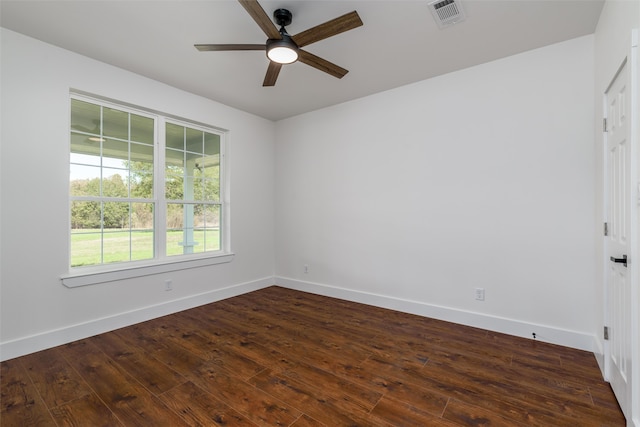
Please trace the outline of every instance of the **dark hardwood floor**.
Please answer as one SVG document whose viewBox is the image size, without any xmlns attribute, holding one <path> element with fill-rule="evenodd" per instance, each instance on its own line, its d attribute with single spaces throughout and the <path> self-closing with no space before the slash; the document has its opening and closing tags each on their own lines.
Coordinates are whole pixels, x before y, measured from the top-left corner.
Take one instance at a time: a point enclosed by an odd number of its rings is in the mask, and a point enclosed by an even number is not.
<svg viewBox="0 0 640 427">
<path fill-rule="evenodd" d="M 292 426 L 296 427 L 319 426 L 625 426 L 625 421 L 608 384 L 603 382 L 593 354 L 586 352 L 335 299 L 274 287 L 261 290 L 1 363 L 1 426 L 14 426 Z"/>
</svg>

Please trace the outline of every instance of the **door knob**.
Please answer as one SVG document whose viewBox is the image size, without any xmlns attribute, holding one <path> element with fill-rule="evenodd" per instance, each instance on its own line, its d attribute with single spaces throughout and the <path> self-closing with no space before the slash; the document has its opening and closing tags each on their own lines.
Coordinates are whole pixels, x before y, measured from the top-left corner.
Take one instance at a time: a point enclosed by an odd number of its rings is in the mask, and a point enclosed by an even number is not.
<svg viewBox="0 0 640 427">
<path fill-rule="evenodd" d="M 622 263 L 626 268 L 627 266 L 627 255 L 623 255 L 622 258 L 616 258 L 612 256 L 610 258 L 611 261 L 615 263 Z"/>
</svg>

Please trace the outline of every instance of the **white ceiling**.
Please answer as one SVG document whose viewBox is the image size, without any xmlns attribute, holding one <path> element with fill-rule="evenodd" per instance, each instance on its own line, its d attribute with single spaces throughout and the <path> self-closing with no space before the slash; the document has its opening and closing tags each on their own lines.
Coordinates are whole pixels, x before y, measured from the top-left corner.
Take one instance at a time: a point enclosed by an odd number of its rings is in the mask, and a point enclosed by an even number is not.
<svg viewBox="0 0 640 427">
<path fill-rule="evenodd" d="M 276 8 L 288 8 L 293 14 L 293 23 L 286 28 L 290 34 L 295 34 L 356 9 L 365 25 L 305 47 L 309 51 L 349 70 L 344 79 L 338 79 L 301 63 L 284 65 L 275 87 L 261 87 L 268 61 L 263 51 L 199 52 L 192 46 L 197 43 L 264 43 L 267 37 L 236 0 L 133 0 L 43 0 L 1 0 L 0 21 L 1 26 L 225 104 L 273 120 L 278 120 L 554 43 L 593 33 L 603 4 L 603 0 L 461 0 L 467 20 L 451 27 L 440 30 L 426 5 L 432 0 L 357 0 L 353 1 L 305 0 L 266 0 L 259 2 L 270 17 Z"/>
</svg>

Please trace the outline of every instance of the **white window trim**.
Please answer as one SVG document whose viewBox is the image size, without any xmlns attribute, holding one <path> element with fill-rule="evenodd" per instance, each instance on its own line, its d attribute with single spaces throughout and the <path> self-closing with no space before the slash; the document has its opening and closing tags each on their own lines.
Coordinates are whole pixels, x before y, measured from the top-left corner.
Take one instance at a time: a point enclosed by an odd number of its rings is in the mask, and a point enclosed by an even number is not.
<svg viewBox="0 0 640 427">
<path fill-rule="evenodd" d="M 173 257 L 174 259 L 165 258 L 152 263 L 132 262 L 119 264 L 118 268 L 102 269 L 89 267 L 85 267 L 86 271 L 69 273 L 61 276 L 61 280 L 64 286 L 71 288 L 146 276 L 187 269 L 227 263 L 231 262 L 236 255 L 233 253 L 225 253 L 221 254 L 217 253 L 216 255 L 199 257 L 192 256 L 186 257 Z"/>
<path fill-rule="evenodd" d="M 115 108 L 124 108 L 147 115 L 154 115 L 156 124 L 156 138 L 155 161 L 158 166 L 154 178 L 154 202 L 158 213 L 156 220 L 166 222 L 164 191 L 164 166 L 164 147 L 160 148 L 158 144 L 159 139 L 164 137 L 164 127 L 166 121 L 202 129 L 209 131 L 214 130 L 220 133 L 221 140 L 220 149 L 221 211 L 222 221 L 220 225 L 221 237 L 221 247 L 220 251 L 183 255 L 166 256 L 160 249 L 161 245 L 160 238 L 164 242 L 165 236 L 154 229 L 156 236 L 155 248 L 156 258 L 150 260 L 125 262 L 73 268 L 69 267 L 69 272 L 60 276 L 61 281 L 64 286 L 71 288 L 160 274 L 168 272 L 228 263 L 232 261 L 235 256 L 230 247 L 230 237 L 231 233 L 229 217 L 230 211 L 229 191 L 230 185 L 227 149 L 228 131 L 214 126 L 203 124 L 166 113 L 151 110 L 76 91 L 71 91 L 69 99 L 69 103 L 72 98 L 111 106 Z M 71 247 L 70 234 L 68 234 L 68 252 L 70 255 Z"/>
</svg>

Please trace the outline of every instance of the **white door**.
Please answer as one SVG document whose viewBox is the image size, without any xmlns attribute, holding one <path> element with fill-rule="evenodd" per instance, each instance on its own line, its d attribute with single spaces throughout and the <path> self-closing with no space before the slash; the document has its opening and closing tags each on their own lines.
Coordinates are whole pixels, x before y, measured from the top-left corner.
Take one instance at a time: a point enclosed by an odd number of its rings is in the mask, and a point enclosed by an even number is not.
<svg viewBox="0 0 640 427">
<path fill-rule="evenodd" d="M 631 306 L 632 308 L 630 267 L 625 258 L 631 253 L 631 181 L 630 177 L 631 165 L 631 129 L 630 125 L 631 95 L 629 88 L 629 66 L 626 61 L 605 93 L 606 111 L 606 127 L 608 207 L 607 270 L 608 328 L 609 342 L 608 371 L 611 386 L 627 419 L 631 421 L 631 391 L 632 343 L 631 339 L 632 319 Z"/>
</svg>

